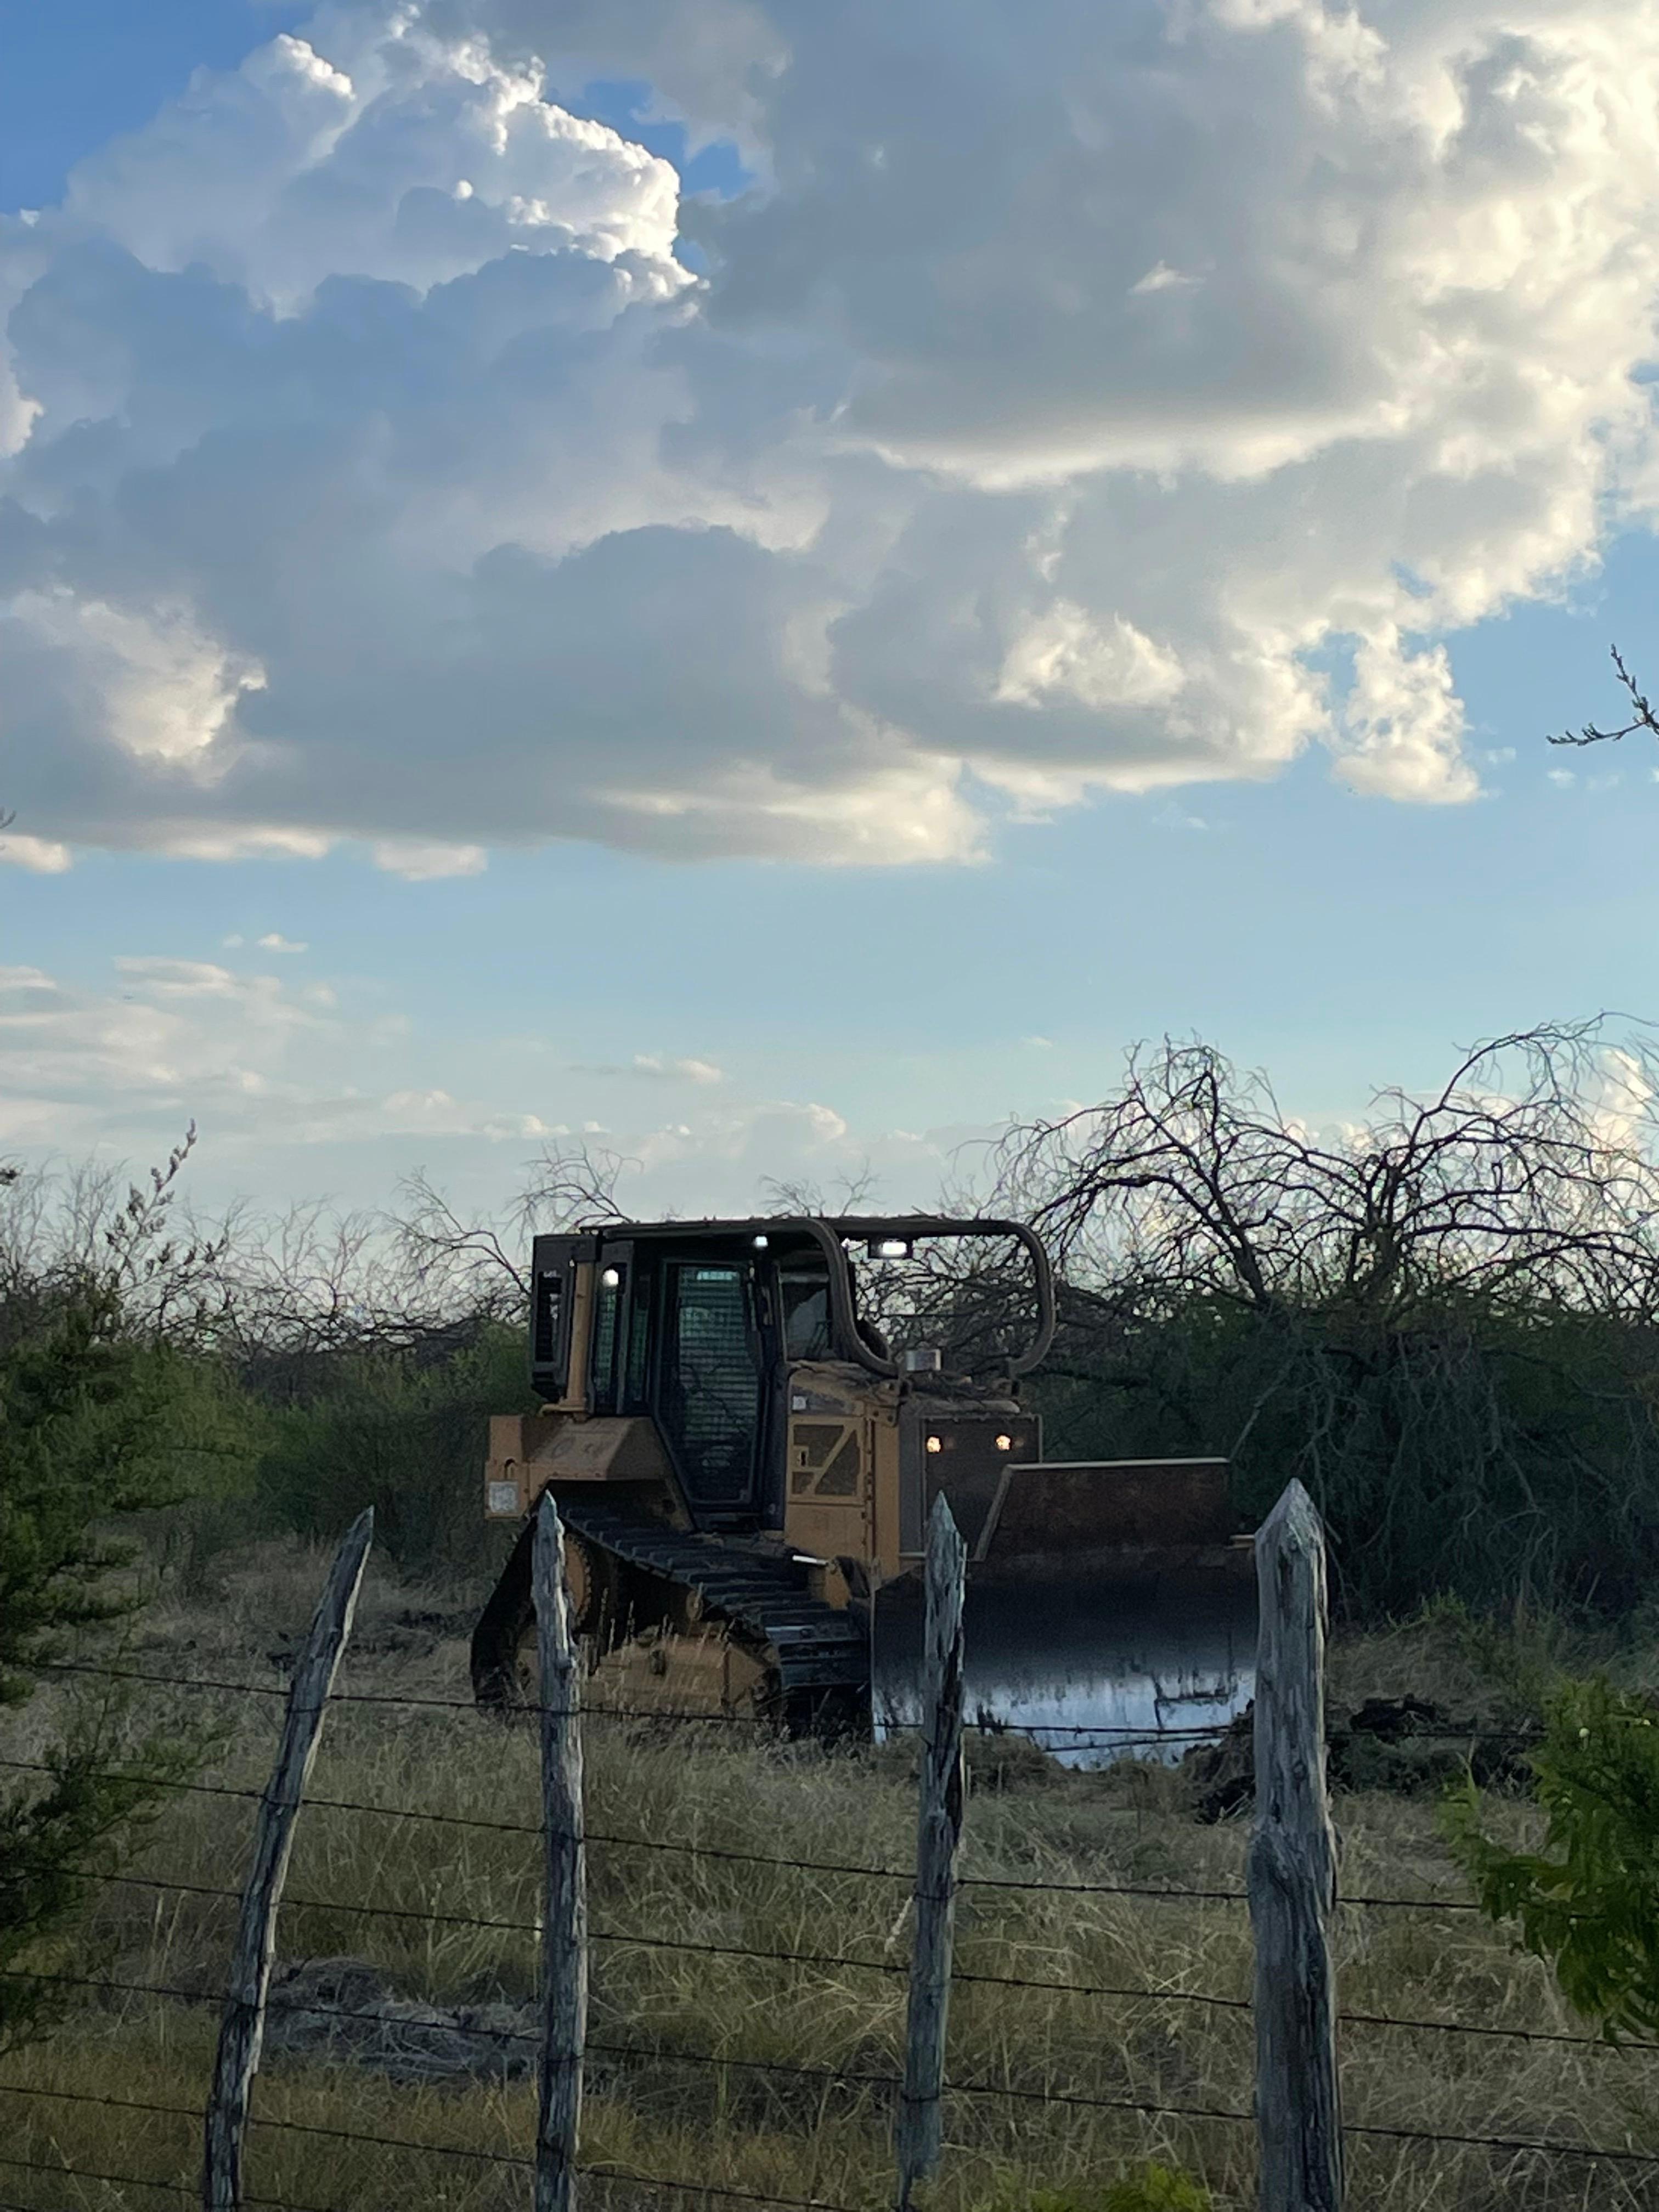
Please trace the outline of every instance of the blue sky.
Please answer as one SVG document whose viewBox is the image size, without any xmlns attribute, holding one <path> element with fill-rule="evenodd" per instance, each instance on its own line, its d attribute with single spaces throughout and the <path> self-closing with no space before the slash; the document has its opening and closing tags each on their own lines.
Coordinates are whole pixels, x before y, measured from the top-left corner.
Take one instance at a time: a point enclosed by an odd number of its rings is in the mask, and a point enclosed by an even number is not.
<svg viewBox="0 0 1659 2212">
<path fill-rule="evenodd" d="M 529 510 L 490 457 L 466 461 L 465 511 L 490 549 L 526 546 L 572 574 L 589 546 L 645 546 L 662 556 L 672 601 L 651 598 L 659 570 L 635 570 L 532 625 L 540 695 L 561 702 L 536 744 L 579 745 L 568 786 L 598 793 L 562 812 L 561 779 L 534 749 L 493 754 L 489 689 L 518 640 L 497 647 L 479 685 L 477 720 L 459 684 L 398 765 L 410 702 L 386 689 L 389 738 L 368 727 L 376 714 L 374 652 L 280 670 L 210 558 L 196 599 L 69 567 L 23 579 L 37 624 L 43 605 L 98 608 L 77 617 L 76 688 L 41 681 L 9 715 L 0 659 L 0 792 L 33 859 L 0 870 L 0 965 L 30 973 L 0 1031 L 0 1148 L 154 1152 L 182 1114 L 195 1113 L 198 1191 L 375 1201 L 401 1169 L 424 1164 L 469 1204 L 508 1190 L 541 1144 L 587 1133 L 647 1164 L 638 1189 L 691 1211 L 738 1206 L 770 1175 L 832 1189 L 867 1156 L 893 1201 L 927 1202 L 954 1148 L 1008 1116 L 1048 1115 L 1112 1083 L 1124 1048 L 1139 1037 L 1195 1031 L 1273 1073 L 1286 1106 L 1317 1117 L 1362 1107 L 1382 1082 L 1422 1085 L 1443 1071 L 1454 1047 L 1511 1025 L 1612 1008 L 1657 1014 L 1650 980 L 1659 749 L 1638 741 L 1569 755 L 1543 744 L 1619 702 L 1606 665 L 1610 640 L 1659 682 L 1654 542 L 1641 516 L 1655 471 L 1632 439 L 1616 469 L 1604 459 L 1609 404 L 1598 389 L 1569 420 L 1522 424 L 1507 505 L 1501 453 L 1474 513 L 1446 499 L 1448 562 L 1492 573 L 1455 605 L 1459 586 L 1437 578 L 1437 618 L 1418 633 L 1379 610 L 1391 585 L 1345 518 L 1370 500 L 1397 571 L 1439 539 L 1404 532 L 1382 472 L 1321 483 L 1328 446 L 1260 377 L 1259 347 L 1242 343 L 1234 386 L 1206 368 L 1176 428 L 1134 447 L 1148 416 L 1132 392 L 1103 432 L 1090 384 L 1017 346 L 999 374 L 1012 422 L 959 367 L 972 316 L 945 339 L 946 368 L 902 291 L 862 290 L 860 270 L 831 315 L 811 305 L 832 276 L 792 274 L 792 255 L 835 270 L 823 206 L 842 133 L 851 133 L 817 70 L 824 112 L 778 102 L 758 117 L 740 69 L 712 88 L 683 52 L 594 37 L 591 54 L 554 62 L 544 89 L 678 171 L 714 213 L 682 266 L 713 275 L 713 297 L 650 335 L 648 355 L 591 326 L 536 404 L 556 413 L 580 392 L 580 440 L 607 440 L 665 362 L 684 380 L 665 414 L 646 409 L 599 491 L 562 462 Z M 125 132 L 143 133 L 199 65 L 220 73 L 280 33 L 307 31 L 310 8 L 167 1 L 0 8 L 0 211 L 53 209 L 71 169 Z M 1378 638 L 1371 688 L 1340 736 L 1282 734 L 1307 702 L 1278 690 L 1268 708 L 1249 671 L 1161 722 L 1164 670 L 1211 666 L 1222 616 L 1182 629 L 1184 608 L 1214 586 L 1218 532 L 1235 599 L 1258 563 L 1274 573 L 1288 514 L 1310 516 L 1353 565 L 1323 635 L 1284 665 L 1346 672 L 1354 636 Z M 109 714 L 244 719 L 256 757 L 294 744 L 330 793 L 307 815 L 301 778 L 277 779 L 234 821 L 205 774 L 200 819 L 179 828 L 175 794 L 153 802 L 130 770 L 166 760 L 165 743 L 127 738 L 122 782 L 72 717 L 94 682 L 116 684 Z M 951 715 L 954 659 L 934 667 L 919 645 L 1010 572 L 1012 501 L 1028 545 L 1046 528 L 1070 532 L 1071 582 L 1000 616 L 1000 672 Z M 155 447 L 122 464 L 129 537 L 159 471 L 210 511 L 222 412 L 195 422 L 195 381 L 209 373 L 178 352 L 110 405 L 127 424 L 173 421 Z M 836 683 L 860 654 L 832 728 L 820 669 L 781 703 L 750 675 L 760 633 L 721 628 L 760 596 L 788 594 L 826 542 Z M 1203 301 L 1218 285 L 1201 240 L 1205 206 L 1148 180 L 1146 276 L 1130 289 Z M 1146 558 L 1169 572 L 1167 602 L 1130 599 L 1114 549 L 1120 518 L 1085 524 L 1115 452 L 1130 448 Z M 185 249 L 143 244 L 90 188 L 15 326 L 38 348 L 45 293 L 100 222 L 179 289 Z M 99 485 L 88 431 L 56 472 L 29 454 L 55 422 L 49 398 L 13 487 L 60 520 L 71 466 Z M 726 794 L 723 744 L 750 759 L 789 720 L 769 774 L 805 794 L 756 805 Z M 297 331 L 326 267 L 309 240 L 264 282 Z M 1461 702 L 1455 738 L 1425 705 L 1422 657 L 1443 641 Z M 389 561 L 363 617 L 421 626 L 423 601 L 399 598 L 413 556 Z M 647 240 L 648 177 L 602 149 L 632 238 Z M 702 536 L 656 483 L 661 455 L 697 462 Z M 647 609 L 691 607 L 654 689 L 632 685 L 659 644 Z M 829 416 L 842 442 L 806 452 L 795 432 L 805 392 L 839 394 Z M 1370 371 L 1350 367 L 1310 411 L 1384 405 Z M 1245 417 L 1304 440 L 1238 477 Z M 844 203 L 839 231 L 878 258 L 882 231 L 861 198 Z M 481 11 L 506 66 L 534 5 Z M 611 722 L 605 669 L 566 676 L 590 634 L 616 657 Z M 595 269 L 612 266 L 591 175 L 581 204 Z M 688 700 L 684 769 L 660 729 L 642 724 Z M 167 170 L 146 240 L 179 233 Z M 413 325 L 386 373 L 401 390 L 416 374 Z M 950 236 L 977 255 L 974 208 L 951 210 Z M 860 601 L 866 572 L 879 566 L 904 592 Z M 617 801 L 605 759 L 643 763 Z M 1037 416 L 1066 459 L 1029 459 Z M 792 641 L 812 627 L 790 597 L 778 620 Z M 1299 618 L 1253 585 L 1266 626 Z M 1523 313 L 1505 342 L 1516 359 L 1533 341 Z M 1493 371 L 1492 422 L 1516 404 Z M 851 77 L 862 9 L 845 18 Z M 142 616 L 165 647 L 133 647 Z M 1270 489 L 1301 471 L 1294 506 Z M 1596 149 L 1569 136 L 1593 180 Z M 1544 550 L 1531 561 L 1512 550 L 1529 532 Z"/>
</svg>

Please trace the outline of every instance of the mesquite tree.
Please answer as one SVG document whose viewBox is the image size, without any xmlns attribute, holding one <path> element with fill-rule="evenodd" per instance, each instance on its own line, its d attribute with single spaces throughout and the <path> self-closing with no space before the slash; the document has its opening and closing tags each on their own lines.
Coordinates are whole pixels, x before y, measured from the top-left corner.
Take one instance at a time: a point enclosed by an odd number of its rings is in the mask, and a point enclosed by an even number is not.
<svg viewBox="0 0 1659 2212">
<path fill-rule="evenodd" d="M 1396 1610 L 1443 1589 L 1487 1607 L 1518 1597 L 1616 1606 L 1639 1595 L 1659 1561 L 1659 1188 L 1644 1054 L 1589 1025 L 1543 1027 L 1483 1044 L 1429 1097 L 1382 1092 L 1361 1126 L 1316 1133 L 1282 1112 L 1266 1079 L 1236 1069 L 1208 1045 L 1170 1043 L 1133 1054 L 1119 1092 L 1085 1112 L 1011 1131 L 998 1158 L 997 1204 L 1022 1211 L 1046 1233 L 1062 1269 L 1062 1328 L 1045 1387 L 1052 1455 L 1220 1452 L 1234 1458 L 1243 1507 L 1260 1510 L 1293 1474 L 1307 1484 L 1334 1528 L 1337 1589 L 1351 1609 Z"/>
</svg>

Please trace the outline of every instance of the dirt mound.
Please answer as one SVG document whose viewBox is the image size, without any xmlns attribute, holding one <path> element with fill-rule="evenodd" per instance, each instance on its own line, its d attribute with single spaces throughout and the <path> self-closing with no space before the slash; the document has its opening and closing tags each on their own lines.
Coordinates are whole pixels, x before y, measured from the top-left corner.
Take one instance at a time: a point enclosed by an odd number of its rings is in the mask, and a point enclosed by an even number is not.
<svg viewBox="0 0 1659 2212">
<path fill-rule="evenodd" d="M 1328 1731 L 1329 1783 L 1334 1789 L 1416 1795 L 1437 1790 L 1468 1771 L 1482 1788 L 1523 1781 L 1528 1735 L 1458 1717 L 1433 1704 L 1409 1695 L 1398 1698 L 1372 1698 Z M 1252 1707 L 1236 1718 L 1217 1741 L 1188 1752 L 1182 1765 L 1194 1789 L 1194 1812 L 1200 1820 L 1216 1822 L 1252 1807 L 1255 1795 Z"/>
</svg>

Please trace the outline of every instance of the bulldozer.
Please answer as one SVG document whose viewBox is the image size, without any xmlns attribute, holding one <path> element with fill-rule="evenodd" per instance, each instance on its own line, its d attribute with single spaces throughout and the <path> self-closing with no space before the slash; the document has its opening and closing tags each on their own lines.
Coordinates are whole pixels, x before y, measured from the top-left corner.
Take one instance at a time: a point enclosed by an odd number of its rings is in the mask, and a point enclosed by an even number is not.
<svg viewBox="0 0 1659 2212">
<path fill-rule="evenodd" d="M 1045 1462 L 1040 1416 L 1021 1403 L 1020 1385 L 1048 1353 L 1056 1324 L 1053 1268 L 1039 1237 L 1015 1220 L 807 1215 L 744 1220 L 612 1221 L 532 1241 L 529 1367 L 540 1411 L 490 1418 L 485 1516 L 520 1529 L 471 1641 L 473 1693 L 483 1711 L 507 1713 L 536 1698 L 532 1524 L 542 1496 L 552 1492 L 563 1525 L 570 1617 L 599 1701 L 630 1711 L 747 1719 L 793 1737 L 869 1739 L 916 1722 L 927 1527 L 936 1498 L 945 1498 L 968 1549 L 964 1706 L 970 1723 L 1028 1734 L 1071 1763 L 1093 1764 L 1129 1750 L 1170 1757 L 1249 1701 L 1254 1646 L 1254 1561 L 1230 1510 L 1225 1461 Z"/>
</svg>

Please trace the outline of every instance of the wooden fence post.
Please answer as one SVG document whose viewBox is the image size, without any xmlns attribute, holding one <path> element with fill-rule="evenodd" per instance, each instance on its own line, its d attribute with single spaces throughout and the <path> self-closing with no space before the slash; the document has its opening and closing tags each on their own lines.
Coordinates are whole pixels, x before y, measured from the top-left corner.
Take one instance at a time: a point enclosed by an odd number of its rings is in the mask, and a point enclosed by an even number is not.
<svg viewBox="0 0 1659 2212">
<path fill-rule="evenodd" d="M 927 1534 L 922 1697 L 924 1736 L 918 1820 L 914 1941 L 909 1985 L 906 2061 L 896 2136 L 899 2212 L 908 2212 L 914 2185 L 935 2172 L 940 2154 L 941 2108 L 951 1963 L 957 1862 L 963 1823 L 965 1787 L 962 1744 L 963 1689 L 963 1617 L 966 1550 L 945 1499 L 940 1494 L 933 1506 Z"/>
<path fill-rule="evenodd" d="M 574 2212 L 587 2001 L 587 1945 L 582 1751 L 577 1664 L 570 1630 L 564 1571 L 562 1529 L 552 1496 L 544 1491 L 536 1516 L 533 1550 L 533 1590 L 538 1636 L 545 1878 L 543 1955 L 543 2033 L 534 2189 L 535 2212 Z"/>
<path fill-rule="evenodd" d="M 1291 1481 L 1255 1539 L 1260 1620 L 1254 1730 L 1256 1815 L 1247 1856 L 1247 1887 L 1256 1946 L 1255 1988 L 1261 2212 L 1341 2212 L 1344 2172 L 1336 2046 L 1336 1990 L 1327 1924 L 1335 1900 L 1335 1839 L 1327 1797 L 1323 1672 L 1327 1602 L 1324 1530 L 1313 1501 L 1298 1480 Z"/>
<path fill-rule="evenodd" d="M 326 1704 L 350 1627 L 374 1532 L 371 1508 L 356 1520 L 337 1553 L 294 1673 L 276 1759 L 258 1808 L 252 1867 L 244 1893 L 205 2120 L 202 2196 L 204 2212 L 236 2212 L 240 2202 L 241 2154 L 253 2079 L 259 2060 L 274 1950 L 275 1922 L 291 1852 L 295 1822 L 319 1741 Z"/>
</svg>

